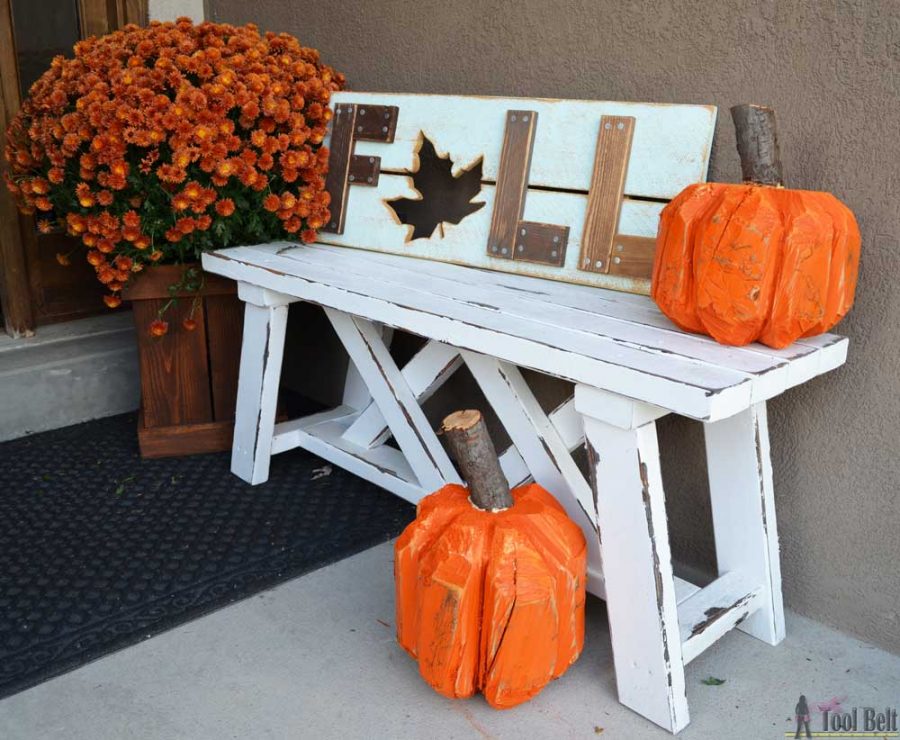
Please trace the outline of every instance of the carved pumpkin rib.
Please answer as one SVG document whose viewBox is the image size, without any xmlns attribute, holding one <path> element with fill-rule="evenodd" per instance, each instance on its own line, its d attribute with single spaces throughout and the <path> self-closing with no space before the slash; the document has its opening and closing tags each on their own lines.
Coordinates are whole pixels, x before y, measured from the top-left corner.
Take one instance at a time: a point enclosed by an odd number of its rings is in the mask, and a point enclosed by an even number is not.
<svg viewBox="0 0 900 740">
<path fill-rule="evenodd" d="M 777 348 L 785 347 L 797 338 L 823 324 L 825 290 L 830 272 L 833 226 L 832 219 L 819 205 L 818 194 L 798 191 L 783 191 L 777 194 L 784 225 L 780 266 L 774 301 L 767 320 L 759 335 L 760 341 Z"/>
<path fill-rule="evenodd" d="M 556 627 L 559 615 L 555 597 L 554 582 L 541 555 L 517 527 L 499 524 L 495 532 L 494 543 L 485 581 L 485 610 L 483 628 L 485 635 L 485 671 L 481 689 L 487 701 L 496 708 L 509 708 L 531 698 L 552 679 L 558 651 Z M 499 612 L 492 609 L 499 606 Z"/>
<path fill-rule="evenodd" d="M 462 698 L 470 696 L 478 689 L 477 682 L 485 560 L 490 548 L 492 529 L 474 511 L 460 514 L 421 556 L 417 593 L 419 620 L 416 648 L 421 676 L 437 691 L 450 698 Z"/>
<path fill-rule="evenodd" d="M 692 264 L 692 251 L 696 231 L 710 212 L 718 206 L 724 196 L 721 186 L 707 183 L 689 186 L 664 208 L 661 217 L 657 257 L 654 264 L 654 274 L 651 293 L 666 315 L 682 329 L 695 332 L 703 332 L 703 325 L 697 315 Z"/>
<path fill-rule="evenodd" d="M 457 517 L 469 509 L 466 490 L 461 486 L 451 484 L 419 502 L 416 527 L 407 527 L 395 543 L 395 589 L 398 642 L 413 658 L 417 657 L 416 645 L 419 620 L 417 590 L 419 563 L 421 556 Z"/>
<path fill-rule="evenodd" d="M 452 698 L 463 698 L 480 689 L 491 704 L 502 709 L 528 700 L 551 679 L 559 676 L 577 658 L 583 645 L 584 577 L 586 562 L 586 544 L 579 528 L 567 518 L 560 504 L 541 487 L 533 484 L 512 491 L 514 506 L 501 512 L 487 512 L 472 506 L 462 486 L 448 485 L 420 502 L 418 519 L 407 528 L 396 543 L 397 614 L 398 640 L 419 663 L 420 674 L 437 692 Z"/>
<path fill-rule="evenodd" d="M 811 336 L 828 330 L 842 319 L 848 312 L 852 304 L 857 280 L 861 239 L 859 229 L 853 214 L 847 207 L 831 194 L 823 193 L 820 203 L 823 209 L 832 218 L 833 236 L 830 278 L 826 292 L 824 316 L 822 324 L 809 330 L 804 336 Z"/>
</svg>

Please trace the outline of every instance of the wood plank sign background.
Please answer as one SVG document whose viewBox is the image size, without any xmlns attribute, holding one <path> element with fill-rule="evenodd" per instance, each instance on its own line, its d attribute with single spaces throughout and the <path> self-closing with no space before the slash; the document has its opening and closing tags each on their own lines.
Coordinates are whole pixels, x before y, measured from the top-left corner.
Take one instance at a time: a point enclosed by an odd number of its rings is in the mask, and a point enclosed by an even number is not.
<svg viewBox="0 0 900 740">
<path fill-rule="evenodd" d="M 322 243 L 396 254 L 648 294 L 658 218 L 664 205 L 688 184 L 705 181 L 716 116 L 713 106 L 347 92 L 335 94 L 328 189 L 332 197 L 332 221 L 319 237 Z M 472 197 L 472 177 L 480 179 L 480 190 Z"/>
</svg>

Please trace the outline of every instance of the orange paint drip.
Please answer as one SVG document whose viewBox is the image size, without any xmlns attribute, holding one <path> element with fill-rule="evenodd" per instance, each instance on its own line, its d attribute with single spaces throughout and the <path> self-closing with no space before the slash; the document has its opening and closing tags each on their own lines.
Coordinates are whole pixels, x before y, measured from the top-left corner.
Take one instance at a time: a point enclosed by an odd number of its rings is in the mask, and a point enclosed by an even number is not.
<svg viewBox="0 0 900 740">
<path fill-rule="evenodd" d="M 723 344 L 742 345 L 757 341 L 781 349 L 798 339 L 826 332 L 842 319 L 852 306 L 859 266 L 860 235 L 853 213 L 831 194 L 757 185 L 707 183 L 689 186 L 666 206 L 661 215 L 651 292 L 659 308 L 682 329 L 708 334 Z"/>
<path fill-rule="evenodd" d="M 469 502 L 467 489 L 451 483 L 419 502 L 417 519 L 407 527 L 395 544 L 395 575 L 398 642 L 418 662 L 421 675 L 436 691 L 449 698 L 464 698 L 480 691 L 494 708 L 510 708 L 535 696 L 549 681 L 559 677 L 579 656 L 583 647 L 586 567 L 586 545 L 583 534 L 549 493 L 535 483 L 512 490 L 514 506 L 499 512 L 480 511 Z"/>
</svg>

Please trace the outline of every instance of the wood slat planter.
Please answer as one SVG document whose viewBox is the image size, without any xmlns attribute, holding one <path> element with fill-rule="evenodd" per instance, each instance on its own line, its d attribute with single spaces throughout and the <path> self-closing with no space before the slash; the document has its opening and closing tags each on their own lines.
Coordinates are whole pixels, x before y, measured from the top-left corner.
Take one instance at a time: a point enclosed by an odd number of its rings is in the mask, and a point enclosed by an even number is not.
<svg viewBox="0 0 900 740">
<path fill-rule="evenodd" d="M 234 281 L 207 273 L 204 287 L 193 316 L 197 324 L 194 330 L 186 330 L 181 321 L 190 314 L 194 293 L 175 292 L 180 300 L 169 308 L 164 317 L 169 325 L 168 333 L 158 339 L 149 335 L 149 327 L 161 308 L 173 297 L 168 288 L 180 281 L 186 265 L 166 265 L 150 268 L 137 276 L 123 292 L 123 297 L 131 302 L 137 331 L 141 378 L 141 406 L 138 429 L 139 443 L 142 457 L 164 457 L 226 450 L 231 448 L 243 321 L 243 312 Z"/>
</svg>

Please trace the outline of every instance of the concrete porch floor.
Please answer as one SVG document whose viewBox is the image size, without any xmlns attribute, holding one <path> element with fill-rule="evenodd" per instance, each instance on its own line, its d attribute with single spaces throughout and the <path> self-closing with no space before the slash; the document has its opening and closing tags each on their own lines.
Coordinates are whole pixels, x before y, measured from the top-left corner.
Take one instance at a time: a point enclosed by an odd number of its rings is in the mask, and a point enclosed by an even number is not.
<svg viewBox="0 0 900 740">
<path fill-rule="evenodd" d="M 107 657 L 0 702 L 0 737 L 4 740 L 176 740 L 283 738 L 525 738 L 663 738 L 669 735 L 617 703 L 605 611 L 601 600 L 589 598 L 586 649 L 574 667 L 530 703 L 501 713 L 491 709 L 481 698 L 453 702 L 436 695 L 420 679 L 415 665 L 393 640 L 392 547 L 386 543 Z M 792 727 L 793 706 L 802 692 L 813 702 L 842 697 L 845 711 L 853 707 L 897 707 L 900 702 L 900 658 L 801 617 L 789 613 L 787 641 L 775 649 L 739 632 L 732 632 L 687 667 L 687 690 L 692 722 L 679 738 L 783 738 Z M 726 682 L 712 687 L 700 682 L 711 675 Z M 812 730 L 821 731 L 821 714 L 813 712 Z"/>
</svg>

